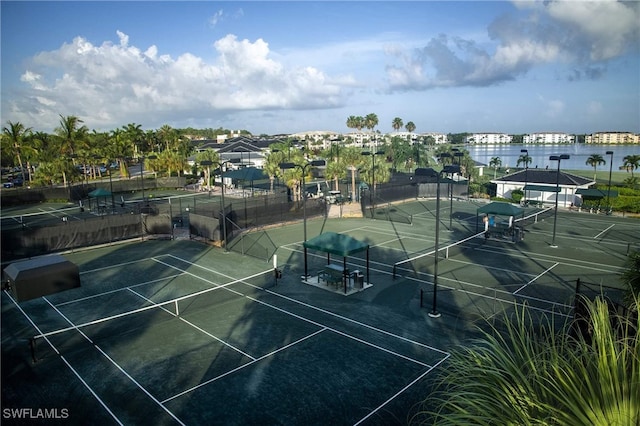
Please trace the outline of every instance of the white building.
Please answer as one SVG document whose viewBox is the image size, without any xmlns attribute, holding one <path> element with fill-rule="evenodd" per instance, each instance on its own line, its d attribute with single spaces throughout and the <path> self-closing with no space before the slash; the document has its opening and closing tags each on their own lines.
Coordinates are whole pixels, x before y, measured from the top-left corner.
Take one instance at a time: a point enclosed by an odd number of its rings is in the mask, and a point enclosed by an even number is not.
<svg viewBox="0 0 640 426">
<path fill-rule="evenodd" d="M 475 133 L 465 138 L 465 142 L 469 144 L 484 144 L 489 145 L 504 144 L 511 143 L 513 138 L 512 136 L 507 134 L 501 133 Z"/>
<path fill-rule="evenodd" d="M 528 144 L 564 144 L 575 143 L 575 136 L 566 133 L 552 132 L 541 132 L 537 133 L 533 133 L 523 136 L 523 143 Z"/>
<path fill-rule="evenodd" d="M 640 144 L 640 135 L 627 132 L 598 132 L 590 135 L 586 135 L 585 139 L 585 143 L 591 144 Z"/>
</svg>

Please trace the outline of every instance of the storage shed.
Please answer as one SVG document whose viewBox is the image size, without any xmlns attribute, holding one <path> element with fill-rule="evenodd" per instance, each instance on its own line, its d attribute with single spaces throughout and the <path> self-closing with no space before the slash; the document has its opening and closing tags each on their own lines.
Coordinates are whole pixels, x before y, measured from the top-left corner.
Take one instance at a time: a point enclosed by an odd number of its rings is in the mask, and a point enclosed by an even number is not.
<svg viewBox="0 0 640 426">
<path fill-rule="evenodd" d="M 80 287 L 80 283 L 79 268 L 73 263 L 58 255 L 53 255 L 12 263 L 4 269 L 4 281 L 8 283 L 12 294 L 17 301 L 24 301 L 47 295 L 56 293 L 73 288 Z"/>
</svg>

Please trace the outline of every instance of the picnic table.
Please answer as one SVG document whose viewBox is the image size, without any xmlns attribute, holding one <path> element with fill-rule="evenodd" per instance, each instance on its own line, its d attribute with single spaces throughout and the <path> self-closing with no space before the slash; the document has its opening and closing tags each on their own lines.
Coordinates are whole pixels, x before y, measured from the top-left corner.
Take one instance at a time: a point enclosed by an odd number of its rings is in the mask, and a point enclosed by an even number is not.
<svg viewBox="0 0 640 426">
<path fill-rule="evenodd" d="M 348 275 L 348 270 L 344 270 L 342 266 L 335 264 L 327 264 L 318 274 L 318 279 L 326 282 L 330 284 L 336 285 L 343 284 L 345 279 Z"/>
</svg>

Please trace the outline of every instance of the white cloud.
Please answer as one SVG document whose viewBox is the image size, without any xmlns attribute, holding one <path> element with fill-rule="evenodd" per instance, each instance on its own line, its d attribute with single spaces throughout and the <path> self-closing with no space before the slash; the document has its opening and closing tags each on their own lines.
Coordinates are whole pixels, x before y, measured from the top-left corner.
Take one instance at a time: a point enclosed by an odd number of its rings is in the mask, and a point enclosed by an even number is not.
<svg viewBox="0 0 640 426">
<path fill-rule="evenodd" d="M 221 9 L 216 12 L 209 18 L 209 22 L 210 26 L 215 27 L 220 21 L 223 17 L 223 10 Z"/>
<path fill-rule="evenodd" d="M 59 121 L 59 114 L 80 116 L 90 128 L 111 128 L 152 115 L 158 122 L 142 122 L 143 127 L 157 127 L 169 118 L 177 122 L 209 117 L 229 111 L 294 108 L 298 109 L 329 108 L 342 105 L 344 96 L 342 86 L 354 82 L 344 77 L 333 78 L 317 68 L 302 65 L 286 67 L 274 59 L 268 44 L 263 40 L 239 40 L 235 35 L 228 35 L 216 41 L 213 46 L 217 54 L 213 63 L 189 53 L 184 53 L 176 58 L 159 54 L 157 46 L 152 46 L 143 51 L 129 44 L 129 37 L 118 30 L 119 45 L 107 42 L 96 46 L 80 36 L 53 51 L 43 52 L 32 58 L 30 65 L 20 79 L 27 87 L 25 94 L 12 105 L 14 119 L 28 123 L 37 122 L 47 130 L 53 129 Z"/>
<path fill-rule="evenodd" d="M 526 16 L 509 14 L 496 18 L 486 30 L 493 45 L 481 46 L 472 40 L 446 35 L 432 38 L 424 47 L 409 51 L 401 52 L 397 45 L 385 50 L 394 65 L 387 66 L 387 78 L 391 90 L 422 90 L 434 87 L 461 86 L 488 86 L 515 79 L 536 67 L 555 62 L 568 64 L 567 76 L 569 80 L 601 78 L 606 70 L 605 62 L 630 52 L 640 52 L 640 3 L 609 0 L 594 1 L 572 1 L 518 2 L 514 3 Z"/>
</svg>

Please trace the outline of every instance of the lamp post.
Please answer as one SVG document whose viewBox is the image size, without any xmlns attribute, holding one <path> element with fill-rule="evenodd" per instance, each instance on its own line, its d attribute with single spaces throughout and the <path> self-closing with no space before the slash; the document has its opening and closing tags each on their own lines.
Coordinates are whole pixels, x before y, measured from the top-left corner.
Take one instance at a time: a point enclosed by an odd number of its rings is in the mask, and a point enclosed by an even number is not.
<svg viewBox="0 0 640 426">
<path fill-rule="evenodd" d="M 383 151 L 363 151 L 360 155 L 367 156 L 372 156 L 372 184 L 373 188 L 370 194 L 373 199 L 371 200 L 372 204 L 373 212 L 375 213 L 376 186 L 375 181 L 375 157 L 379 155 L 383 155 L 386 153 Z"/>
<path fill-rule="evenodd" d="M 524 156 L 525 162 L 525 183 L 524 187 L 525 191 L 524 197 L 525 195 L 525 202 L 527 198 L 528 198 L 526 194 L 526 188 L 528 181 L 528 150 L 526 149 L 521 149 L 520 152 L 523 153 L 524 153 L 525 157 Z"/>
<path fill-rule="evenodd" d="M 437 309 L 437 297 L 438 275 L 439 242 L 440 216 L 440 175 L 445 171 L 438 172 L 431 168 L 419 168 L 415 170 L 415 175 L 418 176 L 435 177 L 437 186 L 436 189 L 436 219 L 434 255 L 434 287 L 432 303 L 432 310 L 427 314 L 433 318 L 437 318 L 441 316 Z"/>
<path fill-rule="evenodd" d="M 558 162 L 556 177 L 556 187 L 555 204 L 554 221 L 553 230 L 553 234 L 551 246 L 553 248 L 557 248 L 557 245 L 555 245 L 556 229 L 557 222 L 558 200 L 558 195 L 560 191 L 559 186 L 559 180 L 560 172 L 561 160 L 565 160 L 571 157 L 567 154 L 560 155 L 553 155 L 549 157 L 549 160 Z M 565 199 L 565 205 L 566 203 L 566 197 Z"/>
<path fill-rule="evenodd" d="M 220 163 L 220 169 L 222 189 L 221 195 L 222 211 L 223 240 L 224 242 L 224 253 L 228 253 L 227 240 L 226 217 L 226 207 L 224 195 L 225 195 L 225 191 L 224 172 L 223 166 L 225 166 L 232 163 L 228 161 L 223 161 L 225 162 Z"/>
<path fill-rule="evenodd" d="M 293 163 L 280 163 L 279 166 L 282 170 L 298 168 L 302 171 L 302 188 L 303 210 L 303 235 L 304 241 L 303 245 L 304 257 L 304 274 L 303 279 L 307 280 L 309 276 L 308 272 L 307 253 L 307 248 L 305 244 L 307 240 L 307 228 L 306 205 L 307 194 L 305 176 L 308 168 L 316 166 L 321 166 L 325 164 L 324 160 L 315 160 L 310 162 L 309 162 L 302 165 Z"/>
<path fill-rule="evenodd" d="M 610 155 L 610 169 L 608 185 L 607 198 L 607 204 L 608 212 L 609 214 L 612 210 L 610 200 L 611 183 L 612 175 L 613 156 L 614 152 L 612 151 L 606 151 L 606 155 Z"/>
</svg>

